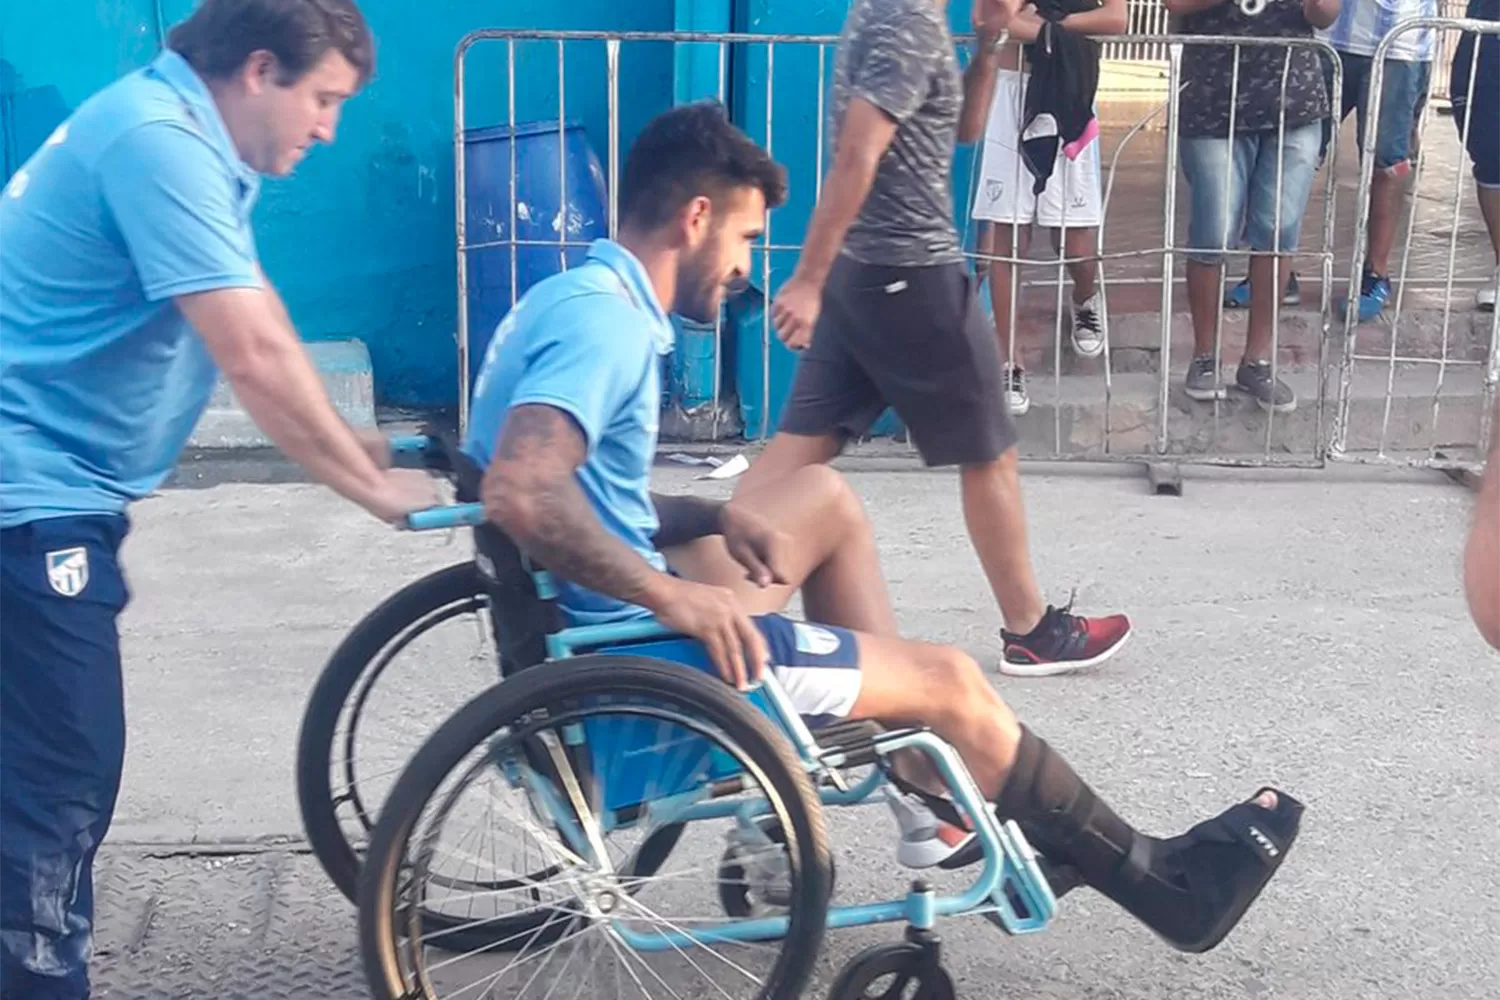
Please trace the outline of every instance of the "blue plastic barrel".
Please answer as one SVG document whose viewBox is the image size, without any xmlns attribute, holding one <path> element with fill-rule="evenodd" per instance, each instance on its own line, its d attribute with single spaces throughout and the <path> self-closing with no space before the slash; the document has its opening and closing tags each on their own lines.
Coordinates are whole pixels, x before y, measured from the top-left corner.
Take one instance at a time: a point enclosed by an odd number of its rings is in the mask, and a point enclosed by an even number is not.
<svg viewBox="0 0 1500 1000">
<path fill-rule="evenodd" d="M 671 398 L 682 407 L 689 409 L 713 402 L 715 373 L 720 364 L 715 324 L 703 324 L 675 314 L 671 317 L 676 335 L 675 347 L 671 360 L 669 385 Z"/>
<path fill-rule="evenodd" d="M 515 239 L 523 241 L 546 241 L 554 246 L 516 246 L 514 298 L 518 299 L 536 282 L 583 261 L 587 246 L 559 247 L 559 239 L 580 245 L 608 235 L 608 196 L 604 171 L 581 123 L 566 121 L 561 132 L 555 120 L 471 129 L 465 133 L 465 215 L 468 246 L 509 241 L 512 215 L 511 145 L 515 144 Z M 471 386 L 492 335 L 512 304 L 511 248 L 507 243 L 468 252 L 469 367 Z M 566 164 L 565 189 L 560 163 Z"/>
</svg>

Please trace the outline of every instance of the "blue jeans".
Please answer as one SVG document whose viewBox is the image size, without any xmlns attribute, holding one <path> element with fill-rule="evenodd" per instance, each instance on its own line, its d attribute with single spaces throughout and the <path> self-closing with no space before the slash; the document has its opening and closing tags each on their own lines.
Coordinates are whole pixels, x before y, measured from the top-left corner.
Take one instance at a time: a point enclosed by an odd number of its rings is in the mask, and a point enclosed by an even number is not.
<svg viewBox="0 0 1500 1000">
<path fill-rule="evenodd" d="M 1188 228 L 1188 258 L 1202 263 L 1216 264 L 1226 250 L 1246 246 L 1256 252 L 1294 252 L 1299 244 L 1301 223 L 1317 168 L 1321 133 L 1320 121 L 1286 129 L 1281 143 L 1275 130 L 1235 135 L 1234 139 L 1199 137 L 1184 138 L 1180 143 L 1182 167 L 1191 190 L 1191 217 Z M 1278 169 L 1280 174 L 1280 215 L 1278 227 Z"/>
<path fill-rule="evenodd" d="M 0 828 L 0 998 L 7 1000 L 81 1000 L 89 995 L 89 969 L 93 940 L 93 860 L 112 820 L 124 758 L 125 729 L 117 618 L 130 599 L 116 556 L 129 527 L 123 515 L 43 519 L 0 531 Z"/>
<path fill-rule="evenodd" d="M 1432 63 L 1386 59 L 1380 105 L 1377 116 L 1375 157 L 1377 169 L 1386 170 L 1406 163 L 1412 156 L 1411 140 L 1418 114 L 1427 92 Z M 1339 58 L 1343 68 L 1342 94 L 1335 94 L 1333 88 L 1334 68 L 1324 52 L 1325 80 L 1331 103 L 1337 107 L 1337 115 L 1324 120 L 1320 158 L 1325 155 L 1334 126 L 1346 119 L 1351 110 L 1357 110 L 1357 139 L 1359 147 L 1355 155 L 1358 160 L 1364 147 L 1369 115 L 1369 90 L 1373 66 L 1372 57 L 1340 52 Z"/>
</svg>

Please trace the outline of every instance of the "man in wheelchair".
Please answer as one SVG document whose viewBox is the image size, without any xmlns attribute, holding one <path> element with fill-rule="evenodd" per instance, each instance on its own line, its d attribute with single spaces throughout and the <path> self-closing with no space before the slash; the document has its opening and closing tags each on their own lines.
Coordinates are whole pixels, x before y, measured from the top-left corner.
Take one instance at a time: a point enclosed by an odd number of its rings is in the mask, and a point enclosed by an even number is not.
<svg viewBox="0 0 1500 1000">
<path fill-rule="evenodd" d="M 783 170 L 709 102 L 677 107 L 648 123 L 628 153 L 619 188 L 619 240 L 597 240 L 584 264 L 536 284 L 512 309 L 492 339 L 475 387 L 463 450 L 484 471 L 482 494 L 487 517 L 558 580 L 560 605 L 576 625 L 648 616 L 701 642 L 725 681 L 741 687 L 772 670 L 797 709 L 814 727 L 838 719 L 872 719 L 888 725 L 927 727 L 952 744 L 1002 819 L 1014 819 L 1050 864 L 1059 894 L 1083 883 L 1111 898 L 1177 949 L 1208 951 L 1229 933 L 1279 867 L 1297 834 L 1303 806 L 1288 795 L 1268 789 L 1173 838 L 1140 834 L 1092 792 L 1057 752 L 1017 720 L 967 653 L 899 637 L 869 524 L 861 505 L 839 475 L 824 466 L 807 467 L 776 486 L 725 503 L 650 494 L 649 479 L 657 441 L 661 359 L 675 341 L 669 312 L 712 323 L 728 290 L 743 283 L 768 212 L 787 194 Z M 796 622 L 779 613 L 799 589 L 809 623 Z M 980 860 L 972 848 L 945 861 L 945 868 Z M 927 786 L 926 799 L 941 810 L 941 792 Z"/>
</svg>

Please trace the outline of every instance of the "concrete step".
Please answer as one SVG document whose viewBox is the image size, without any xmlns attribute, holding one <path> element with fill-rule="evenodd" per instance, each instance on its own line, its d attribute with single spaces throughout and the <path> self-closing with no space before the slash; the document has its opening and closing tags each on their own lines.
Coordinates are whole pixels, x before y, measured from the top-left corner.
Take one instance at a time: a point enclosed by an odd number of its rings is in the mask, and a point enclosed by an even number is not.
<svg viewBox="0 0 1500 1000">
<path fill-rule="evenodd" d="M 1350 389 L 1347 451 L 1424 452 L 1434 448 L 1461 455 L 1477 447 L 1484 408 L 1481 370 L 1474 366 L 1448 366 L 1437 396 L 1438 366 L 1429 364 L 1396 365 L 1387 416 L 1387 382 L 1390 375 L 1387 365 L 1361 364 L 1356 366 Z M 1022 454 L 1029 457 L 1156 453 L 1162 412 L 1161 383 L 1153 373 L 1116 373 L 1107 387 L 1102 376 L 1037 377 L 1028 380 L 1031 409 L 1017 420 Z M 1291 370 L 1278 373 L 1299 396 L 1295 412 L 1269 415 L 1245 394 L 1231 388 L 1228 398 L 1216 404 L 1189 399 L 1182 390 L 1182 372 L 1173 372 L 1166 396 L 1166 453 L 1187 455 L 1311 457 L 1331 435 L 1340 387 L 1337 369 L 1328 377 L 1320 422 L 1317 371 Z M 1233 379 L 1233 368 L 1226 366 L 1225 377 Z"/>
<path fill-rule="evenodd" d="M 1356 354 L 1390 357 L 1393 344 L 1397 358 L 1443 358 L 1477 362 L 1487 360 L 1496 325 L 1495 314 L 1462 307 L 1451 310 L 1433 309 L 1407 310 L 1355 328 Z M 1116 373 L 1154 372 L 1160 368 L 1162 325 L 1160 312 L 1111 312 L 1108 324 L 1110 367 Z M 1278 316 L 1278 363 L 1295 368 L 1317 366 L 1325 333 L 1323 316 L 1315 309 L 1287 308 Z M 1021 364 L 1029 371 L 1048 374 L 1056 368 L 1055 311 L 1028 310 L 1018 323 L 1020 335 L 1016 353 Z M 1248 318 L 1246 310 L 1225 310 L 1220 334 L 1221 356 L 1226 364 L 1237 362 L 1244 349 Z M 1187 312 L 1173 312 L 1170 325 L 1171 365 L 1180 368 L 1195 351 L 1192 318 Z M 1104 374 L 1104 359 L 1084 360 L 1072 354 L 1067 325 L 1063 326 L 1062 374 Z M 1335 361 L 1342 356 L 1344 332 L 1343 321 L 1332 315 L 1327 322 L 1327 356 Z"/>
<path fill-rule="evenodd" d="M 353 427 L 376 427 L 373 374 L 369 352 L 362 340 L 350 339 L 335 341 L 316 341 L 305 344 L 308 352 L 336 409 Z M 272 446 L 270 442 L 237 400 L 230 385 L 221 377 L 208 407 L 189 440 L 188 447 L 202 449 L 251 449 Z"/>
</svg>

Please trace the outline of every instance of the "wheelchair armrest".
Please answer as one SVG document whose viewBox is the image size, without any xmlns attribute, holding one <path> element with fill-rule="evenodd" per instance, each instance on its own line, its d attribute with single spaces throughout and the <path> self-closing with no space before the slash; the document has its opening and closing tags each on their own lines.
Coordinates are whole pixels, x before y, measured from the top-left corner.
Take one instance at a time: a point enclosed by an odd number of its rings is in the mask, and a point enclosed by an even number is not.
<svg viewBox="0 0 1500 1000">
<path fill-rule="evenodd" d="M 570 626 L 552 638 L 556 641 L 558 657 L 563 658 L 574 655 L 578 649 L 657 639 L 681 638 L 679 633 L 663 625 L 654 618 L 641 619 L 592 625 Z"/>
</svg>

